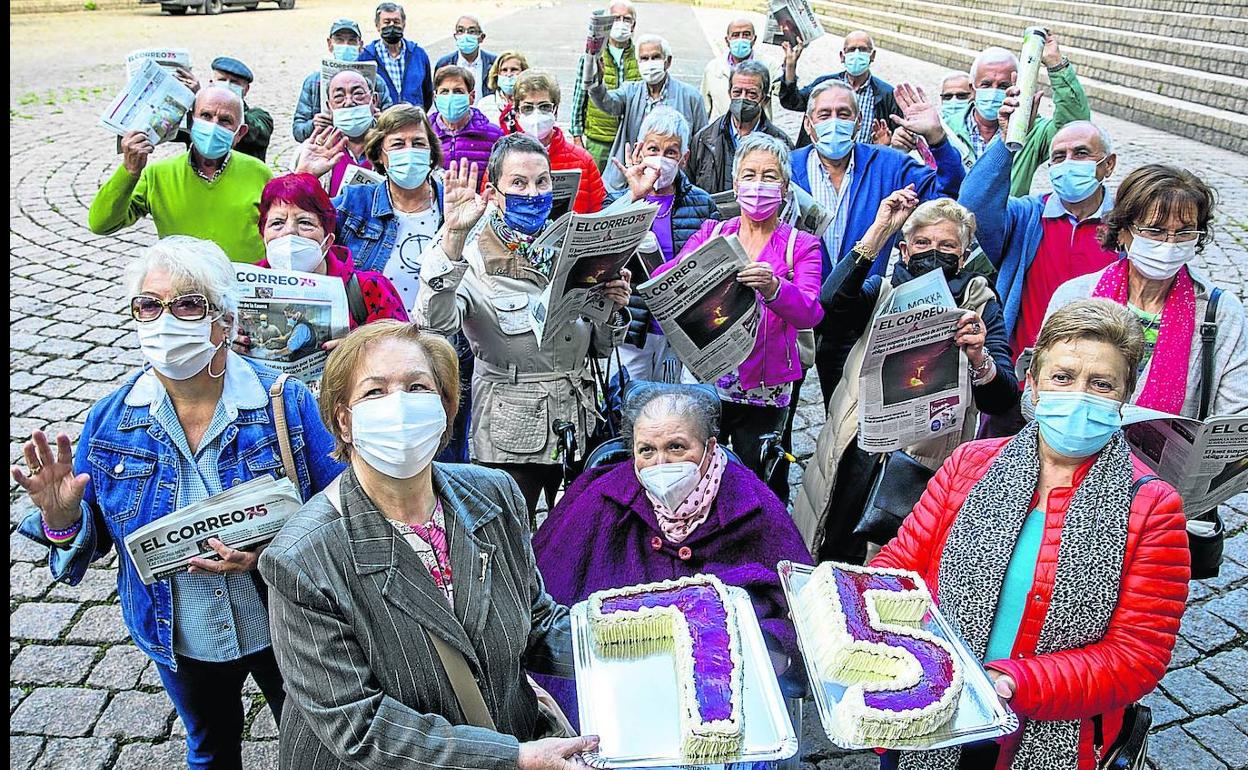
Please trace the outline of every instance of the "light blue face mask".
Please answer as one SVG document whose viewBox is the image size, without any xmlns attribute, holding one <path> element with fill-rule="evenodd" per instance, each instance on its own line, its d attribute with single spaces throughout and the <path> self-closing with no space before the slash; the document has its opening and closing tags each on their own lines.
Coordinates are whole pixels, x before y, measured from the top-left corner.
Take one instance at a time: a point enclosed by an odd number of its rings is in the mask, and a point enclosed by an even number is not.
<svg viewBox="0 0 1248 770">
<path fill-rule="evenodd" d="M 1050 165 L 1049 174 L 1051 185 L 1061 201 L 1071 203 L 1077 203 L 1088 199 L 1100 188 L 1101 183 L 1095 174 L 1100 161 L 1088 161 L 1067 160 L 1059 163 Z"/>
<path fill-rule="evenodd" d="M 497 78 L 497 82 L 498 90 L 504 94 L 510 96 L 514 89 L 518 76 L 514 75 L 499 75 Z"/>
<path fill-rule="evenodd" d="M 360 105 L 351 107 L 335 109 L 332 112 L 333 125 L 345 135 L 353 139 L 363 136 L 372 125 L 374 120 L 370 105 Z"/>
<path fill-rule="evenodd" d="M 443 94 L 435 96 L 435 105 L 440 116 L 449 123 L 455 123 L 462 119 L 468 112 L 470 108 L 469 96 L 465 94 L 453 94 Z"/>
<path fill-rule="evenodd" d="M 389 151 L 386 172 L 389 179 L 399 187 L 408 190 L 417 188 L 427 180 L 431 167 L 431 153 L 428 149 L 414 148 L 407 148 L 398 150 Z"/>
<path fill-rule="evenodd" d="M 465 56 L 469 56 L 475 54 L 479 47 L 479 37 L 474 34 L 465 34 L 457 35 L 455 39 L 458 51 Z"/>
<path fill-rule="evenodd" d="M 833 160 L 839 160 L 849 154 L 853 150 L 856 121 L 833 118 L 815 124 L 815 149 L 821 156 Z"/>
<path fill-rule="evenodd" d="M 975 104 L 978 111 L 986 120 L 993 121 L 997 120 L 1000 108 L 1004 101 L 1006 94 L 1005 89 L 996 89 L 978 88 L 975 95 Z"/>
<path fill-rule="evenodd" d="M 945 123 L 952 124 L 963 119 L 969 100 L 967 99 L 951 99 L 941 103 L 941 116 Z"/>
<path fill-rule="evenodd" d="M 190 133 L 193 145 L 198 153 L 206 159 L 215 160 L 222 158 L 229 152 L 233 145 L 236 134 L 210 121 L 202 120 L 196 120 L 191 123 Z"/>
<path fill-rule="evenodd" d="M 844 62 L 846 70 L 849 74 L 856 77 L 861 75 L 869 69 L 871 61 L 871 52 L 852 51 L 845 54 Z"/>
<path fill-rule="evenodd" d="M 335 60 L 351 62 L 357 61 L 359 57 L 359 49 L 356 45 L 342 44 L 335 44 L 333 47 L 333 57 Z"/>
<path fill-rule="evenodd" d="M 1049 447 L 1063 456 L 1074 458 L 1085 458 L 1100 452 L 1111 438 L 1122 427 L 1121 402 L 1084 392 L 1040 391 L 1035 408 L 1035 418 L 1039 425 L 1040 434 Z"/>
<path fill-rule="evenodd" d="M 743 60 L 747 58 L 751 55 L 753 46 L 753 41 L 742 38 L 736 38 L 729 41 L 729 50 L 732 56 L 738 60 Z"/>
</svg>

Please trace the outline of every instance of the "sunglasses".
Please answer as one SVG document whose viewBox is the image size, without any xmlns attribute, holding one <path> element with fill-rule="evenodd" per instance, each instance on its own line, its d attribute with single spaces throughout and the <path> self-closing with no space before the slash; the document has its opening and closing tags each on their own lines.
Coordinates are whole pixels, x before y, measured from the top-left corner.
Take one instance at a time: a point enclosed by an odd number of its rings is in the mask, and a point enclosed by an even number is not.
<svg viewBox="0 0 1248 770">
<path fill-rule="evenodd" d="M 217 310 L 201 292 L 177 296 L 167 301 L 148 295 L 141 295 L 133 297 L 130 302 L 130 313 L 137 322 L 150 322 L 159 318 L 166 309 L 177 319 L 188 321 L 204 320 L 210 310 Z"/>
</svg>

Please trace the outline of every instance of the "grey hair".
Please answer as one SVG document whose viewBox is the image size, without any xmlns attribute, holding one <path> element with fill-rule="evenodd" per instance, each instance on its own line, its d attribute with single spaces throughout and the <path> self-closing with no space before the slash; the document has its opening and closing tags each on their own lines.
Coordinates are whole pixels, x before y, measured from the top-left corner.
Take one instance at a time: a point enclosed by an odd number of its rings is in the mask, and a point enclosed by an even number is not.
<svg viewBox="0 0 1248 770">
<path fill-rule="evenodd" d="M 818 97 L 829 90 L 838 89 L 842 90 L 850 94 L 856 118 L 860 115 L 855 90 L 844 81 L 834 78 L 830 78 L 816 85 L 809 94 L 806 110 L 806 115 L 810 116 L 813 112 Z"/>
<path fill-rule="evenodd" d="M 790 155 L 788 147 L 779 139 L 760 131 L 753 131 L 738 142 L 737 150 L 733 158 L 732 175 L 735 180 L 741 163 L 752 152 L 764 152 L 772 155 L 776 160 L 779 166 L 784 184 L 788 185 L 791 180 Z"/>
<path fill-rule="evenodd" d="M 1018 58 L 1014 53 L 1004 48 L 994 46 L 983 49 L 975 58 L 968 73 L 974 86 L 977 82 L 977 74 L 980 67 L 985 64 L 993 64 L 1007 62 L 1018 68 Z"/>
<path fill-rule="evenodd" d="M 628 13 L 630 13 L 635 20 L 637 16 L 636 8 L 634 4 L 631 0 L 615 0 L 609 3 L 606 9 L 609 12 L 613 7 L 621 6 L 625 8 Z"/>
<path fill-rule="evenodd" d="M 745 16 L 738 16 L 728 22 L 726 29 L 726 34 L 730 33 L 732 27 L 741 24 L 749 24 L 753 33 L 756 35 L 757 31 L 753 20 Z"/>
<path fill-rule="evenodd" d="M 470 13 L 464 13 L 460 14 L 457 20 L 465 18 L 469 19 L 475 23 L 479 29 L 485 30 L 480 19 L 476 14 Z"/>
<path fill-rule="evenodd" d="M 1104 151 L 1107 156 L 1114 154 L 1114 145 L 1112 140 L 1107 131 L 1102 127 L 1087 120 L 1077 120 L 1065 124 L 1058 130 L 1065 130 L 1071 128 L 1092 128 L 1098 135 Z"/>
<path fill-rule="evenodd" d="M 917 229 L 946 221 L 951 222 L 957 227 L 959 238 L 964 252 L 969 248 L 976 231 L 977 224 L 975 215 L 966 208 L 951 198 L 939 198 L 923 202 L 910 215 L 902 226 L 903 240 L 909 242 L 913 233 Z"/>
<path fill-rule="evenodd" d="M 488 177 L 491 183 L 497 185 L 503 176 L 503 166 L 507 156 L 514 153 L 540 155 L 549 162 L 549 155 L 546 149 L 537 139 L 530 135 L 518 132 L 506 135 L 496 141 L 491 151 L 487 165 Z"/>
<path fill-rule="evenodd" d="M 379 23 L 381 14 L 384 12 L 388 13 L 397 11 L 400 15 L 401 19 L 405 25 L 406 19 L 406 15 L 403 6 L 393 2 L 382 2 L 376 7 L 375 14 L 375 26 Z"/>
<path fill-rule="evenodd" d="M 626 396 L 622 411 L 621 434 L 631 452 L 634 442 L 634 431 L 636 423 L 643 418 L 656 418 L 670 416 L 685 418 L 692 423 L 695 434 L 704 442 L 718 435 L 721 410 L 720 399 L 710 388 L 705 386 L 649 383 L 639 383 L 640 387 L 633 387 Z"/>
<path fill-rule="evenodd" d="M 669 43 L 664 37 L 654 34 L 646 34 L 637 37 L 634 41 L 634 51 L 639 51 L 642 45 L 658 43 L 665 59 L 672 58 L 672 51 Z"/>
<path fill-rule="evenodd" d="M 669 106 L 660 106 L 655 108 L 647 115 L 640 128 L 638 136 L 640 142 L 644 142 L 646 137 L 653 133 L 663 136 L 678 137 L 682 154 L 688 150 L 691 132 L 688 119 L 679 111 Z"/>
<path fill-rule="evenodd" d="M 231 329 L 237 326 L 239 300 L 234 267 L 220 246 L 213 241 L 182 235 L 171 235 L 159 240 L 128 265 L 123 276 L 129 298 L 141 294 L 144 281 L 153 270 L 162 269 L 168 273 L 173 289 L 177 294 L 202 292 L 214 306 L 233 319 Z"/>
<path fill-rule="evenodd" d="M 956 71 L 950 71 L 940 80 L 940 86 L 942 90 L 946 83 L 955 78 L 965 78 L 971 81 L 974 86 L 973 78 L 966 72 Z"/>
<path fill-rule="evenodd" d="M 761 62 L 754 59 L 748 59 L 735 65 L 731 71 L 729 81 L 729 90 L 731 91 L 732 78 L 738 75 L 760 78 L 764 100 L 768 100 L 771 90 L 771 74 L 769 68 Z"/>
</svg>

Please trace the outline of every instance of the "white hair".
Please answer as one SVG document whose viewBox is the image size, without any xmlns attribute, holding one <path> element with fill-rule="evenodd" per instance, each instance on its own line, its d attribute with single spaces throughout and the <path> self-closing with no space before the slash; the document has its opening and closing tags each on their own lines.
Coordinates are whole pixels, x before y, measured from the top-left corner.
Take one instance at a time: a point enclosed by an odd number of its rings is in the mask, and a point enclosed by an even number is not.
<svg viewBox="0 0 1248 770">
<path fill-rule="evenodd" d="M 660 47 L 665 59 L 672 58 L 672 53 L 670 45 L 666 39 L 660 35 L 650 34 L 646 34 L 637 37 L 634 41 L 634 50 L 638 52 L 643 45 L 652 44 L 658 44 Z"/>
<path fill-rule="evenodd" d="M 171 235 L 159 240 L 128 265 L 124 274 L 128 296 L 132 297 L 140 294 L 146 277 L 154 270 L 162 270 L 168 273 L 173 290 L 176 294 L 203 293 L 209 302 L 223 313 L 233 318 L 232 326 L 236 326 L 239 301 L 234 267 L 220 246 L 213 241 L 182 235 Z"/>
<path fill-rule="evenodd" d="M 470 13 L 464 13 L 459 15 L 457 21 L 460 19 L 468 19 L 477 25 L 478 28 L 484 30 L 482 23 L 480 19 L 476 14 Z"/>
<path fill-rule="evenodd" d="M 626 12 L 632 15 L 635 20 L 637 15 L 634 3 L 629 0 L 614 0 L 614 2 L 610 2 L 606 9 L 609 13 L 612 8 L 621 7 L 625 8 Z"/>
<path fill-rule="evenodd" d="M 777 161 L 784 184 L 788 185 L 791 179 L 790 154 L 788 147 L 779 139 L 761 131 L 753 131 L 739 141 L 733 160 L 732 175 L 735 180 L 741 163 L 752 152 L 763 152 L 772 155 Z"/>
<path fill-rule="evenodd" d="M 688 150 L 691 129 L 688 119 L 679 111 L 669 106 L 660 106 L 655 108 L 647 115 L 640 128 L 638 137 L 640 141 L 644 142 L 645 138 L 653 133 L 661 136 L 676 137 L 680 138 L 680 148 L 682 154 Z"/>
<path fill-rule="evenodd" d="M 850 95 L 856 119 L 859 115 L 859 109 L 855 89 L 843 80 L 835 78 L 829 78 L 814 86 L 808 97 L 806 111 L 807 116 L 813 115 L 817 98 L 829 90 L 838 89 L 846 92 Z"/>
<path fill-rule="evenodd" d="M 966 78 L 972 81 L 972 85 L 974 85 L 974 80 L 967 72 L 957 71 L 950 71 L 940 80 L 940 87 L 942 90 L 948 82 L 956 78 Z"/>
<path fill-rule="evenodd" d="M 1063 125 L 1059 131 L 1062 131 L 1073 128 L 1091 128 L 1097 133 L 1103 149 L 1107 156 L 1114 154 L 1114 146 L 1111 138 L 1105 129 L 1087 120 L 1077 120 Z"/>
<path fill-rule="evenodd" d="M 1018 59 L 1016 55 L 1007 49 L 995 46 L 986 48 L 978 54 L 974 60 L 968 73 L 973 85 L 977 85 L 979 68 L 983 65 L 987 64 L 1010 63 L 1016 71 L 1018 67 Z"/>
</svg>

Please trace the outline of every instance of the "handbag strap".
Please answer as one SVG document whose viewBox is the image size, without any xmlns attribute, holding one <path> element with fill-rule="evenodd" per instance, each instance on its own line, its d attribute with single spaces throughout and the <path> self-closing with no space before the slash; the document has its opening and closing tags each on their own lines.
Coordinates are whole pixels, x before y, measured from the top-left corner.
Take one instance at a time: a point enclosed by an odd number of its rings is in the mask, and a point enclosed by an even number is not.
<svg viewBox="0 0 1248 770">
<path fill-rule="evenodd" d="M 791 227 L 790 233 L 787 241 L 785 258 L 788 269 L 788 280 L 792 281 L 795 275 L 794 258 L 795 245 L 797 237 L 798 231 L 796 227 Z"/>
<path fill-rule="evenodd" d="M 1221 287 L 1215 287 L 1211 290 L 1204 320 L 1200 329 L 1202 364 L 1202 375 L 1198 417 L 1202 421 L 1208 417 L 1211 404 L 1214 369 L 1214 349 L 1217 333 L 1216 314 L 1218 305 L 1222 292 Z"/>
<path fill-rule="evenodd" d="M 467 722 L 472 725 L 493 731 L 497 728 L 485 703 L 482 692 L 463 655 L 434 633 L 426 631 L 426 635 L 431 641 L 450 682 L 452 689 Z M 341 500 L 341 475 L 327 485 L 324 491 L 330 503 L 340 515 L 344 515 L 344 507 Z"/>
<path fill-rule="evenodd" d="M 271 386 L 269 392 L 281 458 L 285 476 L 298 488 L 299 482 L 291 444 L 284 402 L 284 390 L 289 374 L 281 373 Z"/>
</svg>

